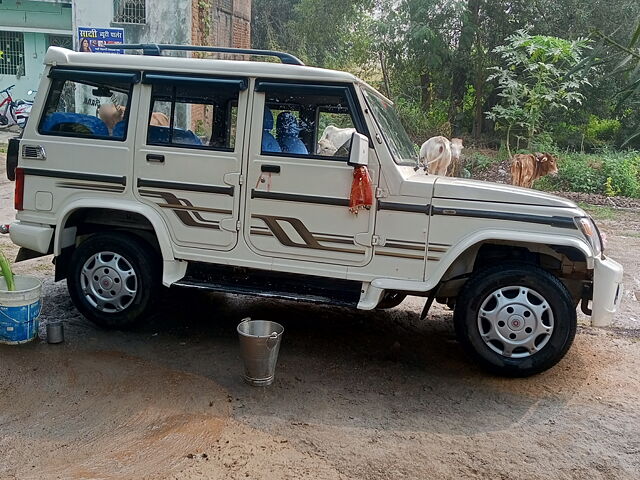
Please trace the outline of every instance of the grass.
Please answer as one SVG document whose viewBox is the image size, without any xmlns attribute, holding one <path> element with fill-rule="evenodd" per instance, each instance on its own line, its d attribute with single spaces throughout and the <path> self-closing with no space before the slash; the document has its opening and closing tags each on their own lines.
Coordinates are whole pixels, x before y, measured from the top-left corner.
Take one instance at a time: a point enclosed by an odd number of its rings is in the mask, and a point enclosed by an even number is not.
<svg viewBox="0 0 640 480">
<path fill-rule="evenodd" d="M 0 153 L 2 154 L 7 154 L 8 144 L 4 144 L 0 143 Z"/>
<path fill-rule="evenodd" d="M 619 218 L 623 212 L 622 212 L 611 207 L 594 205 L 582 202 L 578 202 L 578 205 L 588 213 L 598 220 L 614 220 Z"/>
<path fill-rule="evenodd" d="M 502 161 L 497 157 L 493 157 L 489 156 L 479 153 L 474 153 L 470 156 L 471 164 L 473 165 L 473 169 L 481 170 L 485 170 L 489 168 L 493 164 L 499 163 Z"/>
</svg>

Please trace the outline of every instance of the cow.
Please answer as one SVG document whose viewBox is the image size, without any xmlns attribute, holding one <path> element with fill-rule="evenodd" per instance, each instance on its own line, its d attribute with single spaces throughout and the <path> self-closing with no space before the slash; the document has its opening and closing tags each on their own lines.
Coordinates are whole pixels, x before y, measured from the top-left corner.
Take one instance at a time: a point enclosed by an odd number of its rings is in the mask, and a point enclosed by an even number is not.
<svg viewBox="0 0 640 480">
<path fill-rule="evenodd" d="M 534 181 L 537 179 L 547 175 L 555 175 L 558 173 L 557 160 L 554 156 L 548 153 L 536 153 L 534 154 L 517 154 L 512 157 L 511 164 L 512 185 L 529 188 L 531 188 Z"/>
<path fill-rule="evenodd" d="M 451 141 L 442 136 L 437 136 L 429 139 L 421 146 L 419 157 L 420 162 L 428 172 L 437 175 L 446 176 L 448 168 L 453 158 L 459 160 L 463 146 L 461 139 L 455 138 Z"/>
<path fill-rule="evenodd" d="M 318 155 L 327 156 L 333 156 L 337 151 L 337 149 L 333 143 L 327 138 L 323 138 L 318 141 L 316 152 Z"/>
<path fill-rule="evenodd" d="M 352 136 L 356 131 L 355 128 L 340 128 L 333 125 L 330 125 L 325 128 L 321 137 L 318 142 L 317 150 L 317 154 L 327 156 L 334 155 L 343 145 L 351 140 Z"/>
<path fill-rule="evenodd" d="M 452 158 L 451 163 L 451 167 L 448 174 L 450 176 L 458 177 L 460 174 L 462 168 L 461 155 L 463 147 L 463 140 L 459 138 L 453 138 L 451 141 L 451 154 Z"/>
</svg>

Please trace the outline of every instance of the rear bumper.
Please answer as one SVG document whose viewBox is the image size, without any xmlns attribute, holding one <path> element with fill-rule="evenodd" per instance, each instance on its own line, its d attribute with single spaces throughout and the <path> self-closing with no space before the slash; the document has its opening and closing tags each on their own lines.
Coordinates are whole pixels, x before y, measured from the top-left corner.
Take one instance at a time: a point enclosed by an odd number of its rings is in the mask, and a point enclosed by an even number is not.
<svg viewBox="0 0 640 480">
<path fill-rule="evenodd" d="M 623 290 L 622 277 L 623 279 L 623 269 L 621 265 L 613 260 L 608 258 L 603 260 L 595 257 L 594 262 L 593 291 L 591 325 L 598 327 L 608 326 L 612 323 L 613 317 L 619 306 L 622 298 Z"/>
<path fill-rule="evenodd" d="M 54 228 L 48 225 L 36 224 L 21 222 L 13 222 L 10 227 L 10 237 L 13 243 L 17 245 L 40 253 L 47 254 L 51 251 Z"/>
</svg>

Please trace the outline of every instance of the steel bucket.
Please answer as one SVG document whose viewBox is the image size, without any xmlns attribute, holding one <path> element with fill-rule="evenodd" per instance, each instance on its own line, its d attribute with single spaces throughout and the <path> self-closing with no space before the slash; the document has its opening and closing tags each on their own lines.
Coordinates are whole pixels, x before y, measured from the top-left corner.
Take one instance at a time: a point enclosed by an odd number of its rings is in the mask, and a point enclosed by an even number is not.
<svg viewBox="0 0 640 480">
<path fill-rule="evenodd" d="M 238 325 L 237 329 L 239 336 L 241 354 L 244 365 L 244 381 L 253 386 L 267 386 L 273 383 L 279 350 L 284 327 L 275 322 L 246 318 Z"/>
</svg>

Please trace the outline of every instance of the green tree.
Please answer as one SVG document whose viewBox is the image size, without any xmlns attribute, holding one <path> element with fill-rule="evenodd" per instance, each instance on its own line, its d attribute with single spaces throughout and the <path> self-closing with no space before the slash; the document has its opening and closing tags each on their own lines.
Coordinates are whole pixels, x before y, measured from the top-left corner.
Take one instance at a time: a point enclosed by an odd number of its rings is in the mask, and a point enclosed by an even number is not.
<svg viewBox="0 0 640 480">
<path fill-rule="evenodd" d="M 589 48 L 587 40 L 581 39 L 570 41 L 555 37 L 529 34 L 528 30 L 520 30 L 507 38 L 507 44 L 493 50 L 501 56 L 501 65 L 492 67 L 489 79 L 497 82 L 502 101 L 488 112 L 488 117 L 503 124 L 506 129 L 506 147 L 510 149 L 510 132 L 515 125 L 525 128 L 529 148 L 536 132 L 544 126 L 544 116 L 554 109 L 567 109 L 572 103 L 582 104 L 584 96 L 579 90 L 589 82 L 586 71 L 575 71 L 574 68 L 581 63 L 583 52 Z"/>
</svg>

